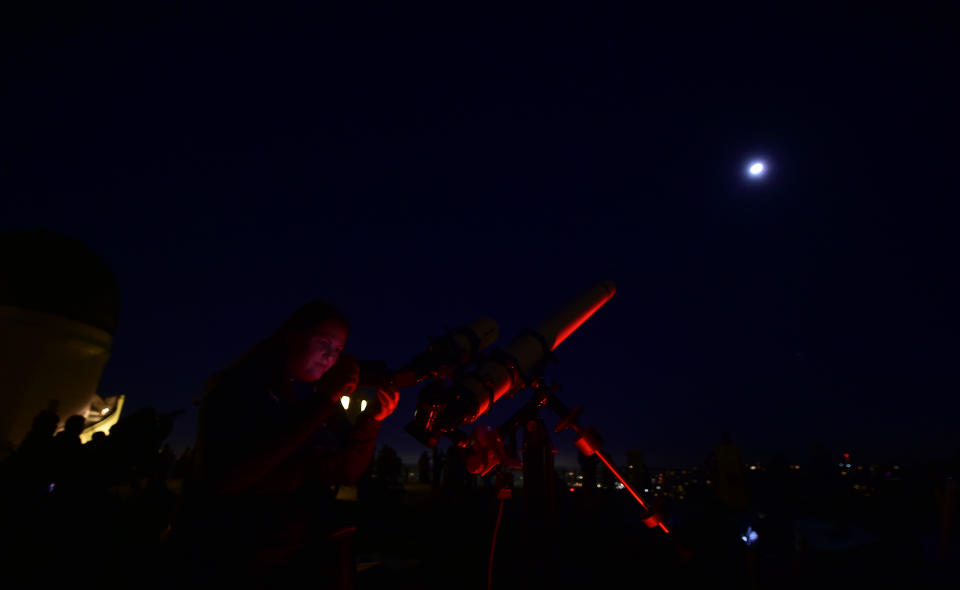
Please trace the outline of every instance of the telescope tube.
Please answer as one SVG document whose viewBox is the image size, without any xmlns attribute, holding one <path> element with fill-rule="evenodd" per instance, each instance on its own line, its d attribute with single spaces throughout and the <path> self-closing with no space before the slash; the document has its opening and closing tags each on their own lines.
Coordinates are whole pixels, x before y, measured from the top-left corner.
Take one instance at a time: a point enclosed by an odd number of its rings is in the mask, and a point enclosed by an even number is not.
<svg viewBox="0 0 960 590">
<path fill-rule="evenodd" d="M 611 281 L 604 281 L 589 289 L 541 323 L 536 329 L 527 329 L 520 332 L 506 348 L 494 352 L 474 370 L 466 374 L 446 392 L 433 390 L 428 394 L 422 393 L 415 420 L 406 429 L 427 446 L 435 446 L 437 435 L 451 433 L 457 426 L 471 424 L 504 396 L 516 392 L 525 386 L 524 378 L 546 360 L 553 350 L 612 298 L 617 289 Z"/>
<path fill-rule="evenodd" d="M 535 330 L 526 330 L 517 335 L 503 351 L 505 356 L 515 363 L 515 372 L 505 366 L 501 359 L 492 359 L 479 367 L 475 372 L 467 376 L 464 381 L 472 381 L 471 385 L 483 384 L 489 393 L 489 403 L 482 404 L 482 409 L 477 416 L 482 414 L 506 394 L 516 391 L 523 384 L 517 382 L 518 378 L 530 372 L 599 309 L 612 298 L 616 291 L 615 285 L 610 281 L 605 281 L 589 289 L 569 304 L 562 308 L 540 324 Z"/>
</svg>

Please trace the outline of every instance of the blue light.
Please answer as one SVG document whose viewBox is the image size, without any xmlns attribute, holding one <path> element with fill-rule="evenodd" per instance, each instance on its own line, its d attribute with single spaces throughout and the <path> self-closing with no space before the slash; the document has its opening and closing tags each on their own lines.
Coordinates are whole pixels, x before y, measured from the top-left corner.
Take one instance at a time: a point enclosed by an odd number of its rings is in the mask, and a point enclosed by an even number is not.
<svg viewBox="0 0 960 590">
<path fill-rule="evenodd" d="M 754 161 L 749 165 L 748 170 L 749 175 L 753 177 L 759 177 L 763 175 L 766 171 L 766 166 L 764 162 L 760 161 Z"/>
</svg>

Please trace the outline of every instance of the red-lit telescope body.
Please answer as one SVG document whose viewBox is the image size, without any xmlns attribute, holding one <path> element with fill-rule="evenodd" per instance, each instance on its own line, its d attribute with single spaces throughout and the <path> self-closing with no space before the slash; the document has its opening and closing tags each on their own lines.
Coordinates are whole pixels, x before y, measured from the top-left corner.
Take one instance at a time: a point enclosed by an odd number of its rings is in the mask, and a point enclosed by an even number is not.
<svg viewBox="0 0 960 590">
<path fill-rule="evenodd" d="M 559 312 L 544 322 L 537 328 L 537 332 L 544 336 L 551 345 L 550 351 L 554 350 L 567 338 L 613 297 L 616 291 L 615 285 L 609 281 L 604 281 L 589 290 Z"/>
<path fill-rule="evenodd" d="M 518 382 L 518 378 L 528 374 L 567 338 L 613 297 L 616 291 L 614 283 L 605 280 L 591 288 L 543 322 L 534 330 L 522 331 L 504 350 L 505 356 L 515 361 L 515 367 L 506 366 L 501 359 L 495 358 L 487 361 L 463 379 L 462 386 L 469 391 L 477 401 L 478 411 L 464 420 L 464 424 L 472 423 L 502 397 L 522 387 L 523 383 Z"/>
</svg>

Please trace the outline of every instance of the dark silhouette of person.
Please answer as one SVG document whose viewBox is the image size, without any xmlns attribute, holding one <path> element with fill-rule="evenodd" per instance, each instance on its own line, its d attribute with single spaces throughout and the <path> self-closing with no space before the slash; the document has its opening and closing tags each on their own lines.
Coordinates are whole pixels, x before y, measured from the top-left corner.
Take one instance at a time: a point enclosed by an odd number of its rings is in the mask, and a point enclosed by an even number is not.
<svg viewBox="0 0 960 590">
<path fill-rule="evenodd" d="M 84 428 L 85 418 L 79 415 L 73 415 L 66 419 L 63 429 L 55 435 L 52 446 L 53 462 L 53 481 L 55 488 L 52 492 L 46 512 L 48 520 L 45 528 L 51 542 L 47 550 L 54 555 L 57 563 L 73 568 L 79 567 L 88 556 L 89 546 L 76 544 L 76 532 L 82 529 L 87 506 L 88 495 L 86 454 L 80 436 Z"/>
<path fill-rule="evenodd" d="M 445 495 L 450 499 L 453 500 L 464 495 L 470 486 L 470 480 L 472 476 L 467 469 L 464 457 L 461 451 L 455 445 L 451 445 L 446 451 L 444 455 L 444 477 L 443 486 Z"/>
<path fill-rule="evenodd" d="M 79 495 L 86 466 L 84 449 L 80 436 L 84 428 L 85 418 L 79 415 L 72 415 L 65 421 L 64 429 L 55 435 L 53 442 L 54 470 L 54 481 L 56 485 L 56 493 L 61 496 L 66 495 Z"/>
<path fill-rule="evenodd" d="M 30 429 L 13 454 L 5 461 L 10 481 L 16 489 L 10 491 L 32 497 L 47 493 L 50 489 L 50 484 L 54 483 L 55 464 L 54 443 L 54 434 L 59 423 L 59 418 L 55 410 L 56 404 L 51 402 L 51 406 L 35 415 Z"/>
<path fill-rule="evenodd" d="M 377 455 L 375 471 L 376 476 L 385 486 L 393 486 L 399 484 L 402 473 L 402 462 L 394 449 L 388 445 L 384 445 Z"/>
<path fill-rule="evenodd" d="M 194 470 L 185 483 L 183 508 L 174 525 L 172 537 L 183 547 L 197 577 L 215 583 L 231 582 L 242 587 L 284 586 L 307 578 L 314 586 L 351 587 L 352 558 L 342 550 L 349 537 L 336 521 L 331 490 L 337 484 L 356 483 L 371 462 L 381 422 L 397 408 L 397 391 L 379 391 L 373 410 L 365 413 L 351 426 L 339 398 L 355 391 L 358 381 L 358 365 L 350 355 L 342 354 L 349 328 L 346 318 L 331 304 L 313 301 L 298 309 L 272 334 L 209 379 L 199 408 Z"/>
<path fill-rule="evenodd" d="M 588 456 L 578 452 L 578 461 L 580 469 L 583 497 L 587 507 L 591 507 L 596 503 L 597 497 L 597 472 L 600 460 L 598 456 L 594 454 Z"/>
<path fill-rule="evenodd" d="M 50 503 L 50 493 L 54 488 L 54 479 L 56 468 L 54 449 L 54 436 L 59 420 L 56 410 L 57 403 L 53 401 L 48 408 L 35 415 L 30 429 L 13 453 L 0 464 L 0 570 L 12 575 L 15 570 L 28 571 L 34 568 L 46 566 L 49 559 L 51 526 L 56 522 L 49 513 Z"/>
<path fill-rule="evenodd" d="M 109 447 L 110 442 L 107 434 L 101 431 L 96 431 L 91 436 L 90 440 L 84 444 L 82 449 L 83 457 L 85 489 L 87 494 L 86 500 L 89 504 L 85 510 L 101 515 L 107 513 L 110 503 L 107 494 L 108 487 L 113 483 L 111 479 L 112 469 Z"/>
<path fill-rule="evenodd" d="M 91 436 L 90 440 L 83 445 L 83 462 L 85 466 L 86 473 L 85 477 L 92 493 L 96 493 L 105 489 L 109 484 L 109 468 L 107 452 L 108 442 L 108 436 L 103 431 L 96 431 Z"/>
<path fill-rule="evenodd" d="M 739 446 L 733 442 L 729 432 L 723 432 L 721 436 L 721 442 L 715 447 L 714 452 L 717 473 L 715 487 L 718 498 L 725 507 L 734 512 L 745 510 L 748 504 L 746 489 L 745 472 L 745 466 Z"/>
<path fill-rule="evenodd" d="M 384 445 L 376 455 L 373 467 L 373 485 L 375 496 L 380 500 L 388 503 L 397 501 L 403 496 L 404 492 L 401 482 L 403 471 L 402 461 L 394 449 L 388 445 Z"/>
<path fill-rule="evenodd" d="M 626 475 L 628 480 L 632 487 L 642 489 L 646 487 L 650 482 L 649 481 L 643 452 L 639 450 L 627 450 L 627 460 L 628 466 Z"/>
<path fill-rule="evenodd" d="M 432 485 L 435 490 L 440 488 L 441 486 L 444 474 L 444 452 L 439 447 L 435 447 L 433 450 Z"/>
<path fill-rule="evenodd" d="M 175 419 L 185 411 L 180 409 L 167 413 L 159 413 L 155 408 L 146 407 L 120 419 L 111 429 L 108 442 L 110 461 L 115 471 L 113 476 L 117 482 L 126 485 L 132 485 L 136 491 L 144 487 L 157 488 L 157 462 L 166 459 L 161 452 L 164 440 L 170 435 Z"/>
<path fill-rule="evenodd" d="M 430 483 L 431 479 L 431 473 L 430 458 L 427 452 L 423 450 L 418 462 L 418 467 L 419 483 L 424 484 Z"/>
<path fill-rule="evenodd" d="M 523 455 L 523 502 L 526 515 L 537 526 L 553 517 L 555 513 L 557 496 L 555 479 L 554 450 L 547 428 L 542 419 L 537 418 L 528 422 L 524 430 Z"/>
</svg>

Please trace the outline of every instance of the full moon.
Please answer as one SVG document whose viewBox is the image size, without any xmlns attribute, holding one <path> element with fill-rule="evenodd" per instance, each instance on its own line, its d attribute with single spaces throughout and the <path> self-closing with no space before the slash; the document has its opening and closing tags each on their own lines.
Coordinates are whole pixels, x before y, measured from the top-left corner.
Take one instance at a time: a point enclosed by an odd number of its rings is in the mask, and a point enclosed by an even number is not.
<svg viewBox="0 0 960 590">
<path fill-rule="evenodd" d="M 748 169 L 749 174 L 754 177 L 758 177 L 762 175 L 765 171 L 765 163 L 758 161 L 751 163 Z"/>
</svg>

